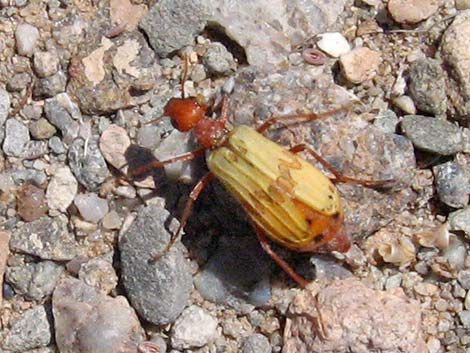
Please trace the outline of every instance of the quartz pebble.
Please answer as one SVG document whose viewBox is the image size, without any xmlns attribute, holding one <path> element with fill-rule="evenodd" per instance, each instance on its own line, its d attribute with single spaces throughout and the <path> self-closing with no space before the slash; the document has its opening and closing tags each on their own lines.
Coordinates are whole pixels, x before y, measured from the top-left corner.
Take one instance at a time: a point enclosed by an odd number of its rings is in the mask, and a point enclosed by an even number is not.
<svg viewBox="0 0 470 353">
<path fill-rule="evenodd" d="M 347 80 L 355 84 L 363 82 L 370 79 L 376 75 L 381 59 L 381 54 L 366 47 L 360 47 L 355 49 L 340 57 L 340 65 L 342 72 Z"/>
<path fill-rule="evenodd" d="M 64 166 L 57 169 L 48 185 L 46 193 L 47 204 L 50 209 L 58 210 L 65 213 L 67 209 L 70 205 L 74 199 L 78 189 L 78 183 L 72 173 L 68 167 Z"/>
<path fill-rule="evenodd" d="M 177 349 L 185 349 L 201 347 L 212 341 L 214 341 L 217 336 L 217 330 L 218 321 L 205 310 L 195 305 L 192 305 L 183 311 L 174 324 L 172 331 L 172 336 L 171 338 L 172 346 Z"/>
<path fill-rule="evenodd" d="M 324 52 L 329 55 L 335 58 L 339 57 L 344 54 L 348 53 L 351 49 L 350 45 L 346 39 L 341 33 L 335 32 L 325 33 L 319 35 L 320 40 L 317 42 L 317 46 Z"/>
<path fill-rule="evenodd" d="M 84 220 L 93 223 L 97 223 L 108 213 L 109 209 L 108 203 L 105 199 L 99 198 L 96 194 L 92 193 L 88 193 L 86 194 L 80 194 L 76 195 L 74 199 L 74 203 Z"/>
<path fill-rule="evenodd" d="M 38 29 L 34 26 L 26 23 L 18 25 L 15 32 L 16 46 L 19 55 L 30 56 L 32 55 L 37 44 L 37 40 L 39 39 L 40 35 Z"/>
<path fill-rule="evenodd" d="M 439 1 L 433 0 L 390 0 L 388 3 L 388 9 L 393 18 L 396 22 L 403 23 L 414 24 L 426 19 L 432 15 L 438 10 L 439 6 Z"/>
</svg>

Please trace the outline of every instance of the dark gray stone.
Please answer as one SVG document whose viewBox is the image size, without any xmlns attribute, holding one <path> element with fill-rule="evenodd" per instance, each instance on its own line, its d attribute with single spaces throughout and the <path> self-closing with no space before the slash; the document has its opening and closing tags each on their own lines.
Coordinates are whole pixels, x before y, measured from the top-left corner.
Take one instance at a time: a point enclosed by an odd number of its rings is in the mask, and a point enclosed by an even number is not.
<svg viewBox="0 0 470 353">
<path fill-rule="evenodd" d="M 141 21 L 139 26 L 145 32 L 149 39 L 150 44 L 157 54 L 162 57 L 166 57 L 169 54 L 185 46 L 193 44 L 195 36 L 202 31 L 206 24 L 209 14 L 204 1 L 198 0 L 162 0 L 155 4 Z"/>
<path fill-rule="evenodd" d="M 410 79 L 409 86 L 410 94 L 419 110 L 432 114 L 437 115 L 445 113 L 447 106 L 447 98 L 445 90 L 445 78 L 443 70 L 439 61 L 428 58 L 424 58 L 413 62 L 410 68 Z"/>
<path fill-rule="evenodd" d="M 467 206 L 469 201 L 470 187 L 470 174 L 464 167 L 450 160 L 449 162 L 433 167 L 433 172 L 435 177 L 437 192 L 441 201 L 451 207 L 460 208 Z"/>
<path fill-rule="evenodd" d="M 84 140 L 80 138 L 74 140 L 68 151 L 69 166 L 77 179 L 87 190 L 93 191 L 97 189 L 105 180 L 110 175 L 104 158 L 98 146 L 98 139 L 94 138 L 89 141 L 86 146 Z"/>
<path fill-rule="evenodd" d="M 53 153 L 58 154 L 62 154 L 66 152 L 65 146 L 64 145 L 60 138 L 56 136 L 54 136 L 49 139 L 48 143 Z"/>
<path fill-rule="evenodd" d="M 182 250 L 182 246 L 179 242 L 172 247 L 169 252 L 156 261 L 152 261 L 155 255 L 164 250 L 170 239 L 171 235 L 176 229 L 177 222 L 169 218 L 169 212 L 160 204 L 139 208 L 138 216 L 123 237 L 119 240 L 119 248 L 121 252 L 122 274 L 122 281 L 132 305 L 143 319 L 159 325 L 167 324 L 174 321 L 189 303 L 189 298 L 192 287 L 192 278 L 189 266 Z M 168 224 L 170 229 L 166 229 Z"/>
<path fill-rule="evenodd" d="M 17 321 L 13 324 L 9 333 L 8 333 L 2 346 L 4 349 L 18 352 L 22 352 L 37 348 L 44 347 L 50 344 L 52 336 L 52 325 L 49 319 L 45 308 L 42 304 L 31 309 L 30 309 L 23 313 Z"/>
<path fill-rule="evenodd" d="M 224 303 L 230 305 L 241 312 L 248 311 L 252 305 L 259 306 L 265 305 L 271 297 L 270 283 L 269 279 L 271 272 L 271 261 L 268 255 L 264 253 L 256 237 L 231 237 L 228 236 L 220 238 L 218 247 L 216 251 L 211 257 L 203 269 L 195 278 L 195 285 L 198 290 L 205 299 L 221 304 Z"/>
<path fill-rule="evenodd" d="M 442 155 L 451 155 L 461 151 L 463 148 L 462 135 L 459 127 L 445 120 L 429 117 L 417 115 L 409 115 L 404 117 L 401 123 L 401 126 L 404 133 L 412 142 L 415 147 L 421 150 Z"/>
<path fill-rule="evenodd" d="M 271 353 L 272 351 L 271 345 L 267 337 L 259 333 L 255 333 L 245 338 L 242 345 L 242 353 Z"/>
<path fill-rule="evenodd" d="M 45 259 L 60 261 L 70 260 L 76 256 L 78 252 L 78 245 L 75 240 L 74 235 L 68 231 L 67 226 L 68 221 L 65 216 L 60 216 L 53 219 L 45 216 L 31 222 L 25 223 L 18 223 L 11 235 L 10 246 L 12 250 L 36 256 Z"/>
<path fill-rule="evenodd" d="M 65 143 L 71 143 L 73 139 L 78 136 L 79 126 L 77 120 L 81 120 L 81 114 L 78 106 L 71 101 L 69 96 L 65 93 L 61 93 L 56 96 L 45 100 L 45 111 L 46 117 L 52 125 L 56 126 L 61 132 Z"/>
<path fill-rule="evenodd" d="M 33 90 L 33 96 L 37 99 L 45 98 L 49 98 L 53 97 L 58 94 L 65 91 L 66 86 L 67 82 L 67 76 L 61 71 L 60 71 L 51 76 L 39 79 L 35 82 Z"/>
<path fill-rule="evenodd" d="M 23 295 L 28 299 L 33 300 L 40 300 L 52 294 L 57 281 L 64 270 L 63 267 L 51 261 L 44 261 L 39 263 L 29 264 L 22 266 L 7 267 L 5 276 L 7 281 L 12 285 L 17 293 Z"/>
</svg>

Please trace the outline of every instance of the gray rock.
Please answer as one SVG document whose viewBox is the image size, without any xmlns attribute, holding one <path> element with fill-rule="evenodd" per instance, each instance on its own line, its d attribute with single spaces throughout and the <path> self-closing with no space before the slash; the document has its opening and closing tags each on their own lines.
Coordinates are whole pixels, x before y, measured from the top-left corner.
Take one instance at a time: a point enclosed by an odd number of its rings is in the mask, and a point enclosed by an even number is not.
<svg viewBox="0 0 470 353">
<path fill-rule="evenodd" d="M 463 150 L 462 135 L 459 127 L 447 121 L 430 117 L 415 115 L 409 115 L 404 117 L 401 123 L 401 126 L 405 135 L 410 139 L 415 147 L 421 150 L 442 155 L 451 155 Z"/>
<path fill-rule="evenodd" d="M 6 87 L 8 91 L 13 92 L 20 92 L 23 90 L 28 88 L 32 80 L 30 74 L 26 72 L 21 72 L 23 73 L 19 73 L 13 74 L 8 81 Z"/>
<path fill-rule="evenodd" d="M 33 184 L 40 185 L 44 184 L 47 180 L 47 176 L 44 171 L 41 171 L 29 168 L 27 169 L 11 170 L 9 174 L 12 178 L 16 184 L 20 184 L 24 182 L 32 182 Z"/>
<path fill-rule="evenodd" d="M 251 305 L 260 306 L 264 305 L 271 299 L 271 294 L 269 278 L 271 271 L 271 261 L 261 248 L 258 241 L 255 237 L 231 237 L 227 236 L 220 238 L 218 247 L 215 253 L 210 257 L 208 262 L 195 278 L 195 286 L 204 298 L 211 301 L 222 304 L 227 304 L 242 312 L 252 309 Z"/>
<path fill-rule="evenodd" d="M 184 256 L 181 243 L 176 243 L 166 254 L 156 261 L 152 261 L 156 253 L 163 251 L 168 243 L 172 233 L 176 231 L 177 221 L 169 219 L 169 212 L 160 205 L 147 206 L 139 209 L 138 215 L 124 236 L 119 240 L 119 248 L 121 252 L 122 274 L 122 282 L 128 294 L 129 299 L 133 306 L 142 318 L 155 324 L 161 325 L 173 322 L 189 302 L 189 297 L 192 287 L 192 278 L 188 263 Z M 165 228 L 170 223 L 169 229 Z"/>
<path fill-rule="evenodd" d="M 409 86 L 410 94 L 419 110 L 435 115 L 439 115 L 445 113 L 447 106 L 447 98 L 445 90 L 445 76 L 439 61 L 428 58 L 424 58 L 413 62 L 410 68 L 410 79 Z"/>
<path fill-rule="evenodd" d="M 69 166 L 77 179 L 87 190 L 92 191 L 97 189 L 106 179 L 110 175 L 104 158 L 99 148 L 97 139 L 92 138 L 86 145 L 84 139 L 75 139 L 69 148 L 68 153 Z"/>
<path fill-rule="evenodd" d="M 470 206 L 466 207 L 467 208 L 450 213 L 448 219 L 450 230 L 455 231 L 462 231 L 467 235 L 465 236 L 470 237 Z"/>
<path fill-rule="evenodd" d="M 192 348 L 201 347 L 215 340 L 217 336 L 217 328 L 218 322 L 216 318 L 211 315 L 205 310 L 198 306 L 192 305 L 184 310 L 174 324 L 172 330 L 171 342 L 173 348 L 180 349 L 182 350 Z"/>
<path fill-rule="evenodd" d="M 21 158 L 29 160 L 34 159 L 40 158 L 41 157 L 48 153 L 48 145 L 47 141 L 28 141 L 25 145 L 23 151 L 22 155 L 21 153 Z"/>
<path fill-rule="evenodd" d="M 268 338 L 261 334 L 256 333 L 252 335 L 245 338 L 242 345 L 242 353 L 269 353 L 272 351 L 270 342 L 269 342 Z"/>
<path fill-rule="evenodd" d="M 18 54 L 26 56 L 31 56 L 33 53 L 40 35 L 38 29 L 32 25 L 25 23 L 17 26 L 15 33 L 16 45 L 17 50 Z"/>
<path fill-rule="evenodd" d="M 33 89 L 33 95 L 35 99 L 46 98 L 50 98 L 55 96 L 60 93 L 65 92 L 67 81 L 67 77 L 63 71 L 59 71 L 53 75 L 43 78 L 36 80 Z"/>
<path fill-rule="evenodd" d="M 470 270 L 463 270 L 459 271 L 457 278 L 460 284 L 465 290 L 469 290 L 470 288 Z"/>
<path fill-rule="evenodd" d="M 10 331 L 5 338 L 3 345 L 2 345 L 4 349 L 18 352 L 22 352 L 37 348 L 44 347 L 50 344 L 52 337 L 52 326 L 45 308 L 43 305 L 38 305 L 24 312 L 12 326 Z"/>
<path fill-rule="evenodd" d="M 205 66 L 209 72 L 215 75 L 224 75 L 228 74 L 236 68 L 236 64 L 234 60 L 233 55 L 227 50 L 223 44 L 215 42 L 216 43 L 211 43 L 203 57 L 203 62 Z"/>
<path fill-rule="evenodd" d="M 10 246 L 12 250 L 36 256 L 42 259 L 46 259 L 59 261 L 70 260 L 78 254 L 78 245 L 75 241 L 74 235 L 69 232 L 67 228 L 68 219 L 62 216 L 52 219 L 48 217 L 44 217 L 28 223 L 18 223 L 16 227 L 12 232 Z"/>
<path fill-rule="evenodd" d="M 458 314 L 459 317 L 461 322 L 465 328 L 470 328 L 470 311 L 466 310 L 465 310 L 458 312 Z"/>
<path fill-rule="evenodd" d="M 6 155 L 17 157 L 21 157 L 24 151 L 26 145 L 30 140 L 29 131 L 27 127 L 21 122 L 15 119 L 7 119 L 5 126 L 5 138 L 3 144 L 3 150 Z"/>
<path fill-rule="evenodd" d="M 160 143 L 161 139 L 160 132 L 160 128 L 157 126 L 145 125 L 141 127 L 140 127 L 137 134 L 137 141 L 138 145 L 143 147 L 145 148 L 152 149 L 156 147 Z"/>
<path fill-rule="evenodd" d="M 469 201 L 470 187 L 470 174 L 464 167 L 450 160 L 449 162 L 433 167 L 433 171 L 435 178 L 437 190 L 440 200 L 451 207 L 460 208 L 467 206 Z"/>
<path fill-rule="evenodd" d="M 42 78 L 53 75 L 58 71 L 60 63 L 60 59 L 56 52 L 48 51 L 39 51 L 34 54 L 33 63 L 34 69 L 37 75 Z"/>
<path fill-rule="evenodd" d="M 85 263 L 81 265 L 78 274 L 79 278 L 86 284 L 101 290 L 105 293 L 109 293 L 116 287 L 118 280 L 117 275 L 112 265 L 112 262 L 106 259 L 101 257 L 97 258 L 94 258 Z"/>
<path fill-rule="evenodd" d="M 106 199 L 100 198 L 97 194 L 93 193 L 87 193 L 85 194 L 79 194 L 75 196 L 74 203 L 78 210 L 85 221 L 93 223 L 97 223 L 108 213 L 109 209 L 108 203 Z"/>
<path fill-rule="evenodd" d="M 197 64 L 192 67 L 190 77 L 193 82 L 197 83 L 203 81 L 205 78 L 206 80 L 206 74 L 204 66 L 205 65 Z"/>
<path fill-rule="evenodd" d="M 17 293 L 23 295 L 28 299 L 33 300 L 40 300 L 52 294 L 57 281 L 65 269 L 61 266 L 51 261 L 42 261 L 42 262 L 20 266 L 8 267 L 6 273 L 6 279 L 14 288 Z"/>
<path fill-rule="evenodd" d="M 61 353 L 112 353 L 116 352 L 127 353 L 135 353 L 138 345 L 143 338 L 143 331 L 133 309 L 129 305 L 125 297 L 121 296 L 114 298 L 107 296 L 95 288 L 88 286 L 81 281 L 71 278 L 65 278 L 58 285 L 54 292 L 52 301 L 55 329 L 56 344 Z"/>
<path fill-rule="evenodd" d="M 74 104 L 66 93 L 61 93 L 56 96 L 45 100 L 45 108 L 44 106 L 46 117 L 50 123 L 57 127 L 61 132 L 65 143 L 71 143 L 73 139 L 78 136 L 79 126 L 77 120 L 81 120 L 81 114 L 76 104 Z"/>
<path fill-rule="evenodd" d="M 396 114 L 391 110 L 387 110 L 385 111 L 381 111 L 377 116 L 374 121 L 374 125 L 380 129 L 382 131 L 386 133 L 395 133 L 399 121 Z"/>
<path fill-rule="evenodd" d="M 11 104 L 8 92 L 2 88 L 0 88 L 0 130 L 3 130 L 3 125 L 8 116 L 10 108 L 10 104 Z M 2 139 L 0 136 L 0 141 L 1 143 Z"/>
<path fill-rule="evenodd" d="M 150 10 L 142 19 L 139 25 L 141 29 L 145 32 L 149 39 L 150 44 L 157 54 L 162 57 L 166 57 L 171 53 L 185 46 L 193 44 L 195 36 L 205 27 L 209 12 L 205 1 L 197 0 L 162 0 L 153 6 Z"/>
<path fill-rule="evenodd" d="M 56 136 L 54 136 L 49 139 L 48 144 L 53 153 L 58 154 L 62 154 L 66 152 L 65 146 L 60 138 Z"/>
<path fill-rule="evenodd" d="M 29 125 L 29 130 L 33 138 L 38 139 L 48 139 L 53 136 L 56 132 L 56 128 L 45 119 L 43 118 L 38 119 L 40 120 L 34 121 Z"/>
</svg>

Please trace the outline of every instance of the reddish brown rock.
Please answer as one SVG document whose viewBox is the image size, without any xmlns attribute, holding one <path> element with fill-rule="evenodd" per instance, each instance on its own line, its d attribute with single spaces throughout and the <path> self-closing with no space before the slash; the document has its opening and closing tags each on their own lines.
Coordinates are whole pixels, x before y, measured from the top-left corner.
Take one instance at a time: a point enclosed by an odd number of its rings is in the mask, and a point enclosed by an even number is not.
<svg viewBox="0 0 470 353">
<path fill-rule="evenodd" d="M 406 297 L 401 288 L 384 291 L 377 291 L 369 288 L 356 279 L 337 280 L 317 293 L 310 291 L 304 291 L 295 298 L 289 310 L 290 317 L 287 321 L 284 334 L 285 344 L 282 353 L 305 353 L 309 352 L 324 353 L 369 352 L 392 353 L 396 352 L 411 353 L 428 353 L 427 347 L 422 337 L 420 308 L 418 303 Z"/>
<path fill-rule="evenodd" d="M 17 198 L 17 211 L 19 216 L 25 221 L 29 222 L 39 218 L 47 212 L 48 208 L 45 199 L 45 195 L 44 190 L 34 185 L 27 183 L 22 186 L 18 193 Z"/>
</svg>

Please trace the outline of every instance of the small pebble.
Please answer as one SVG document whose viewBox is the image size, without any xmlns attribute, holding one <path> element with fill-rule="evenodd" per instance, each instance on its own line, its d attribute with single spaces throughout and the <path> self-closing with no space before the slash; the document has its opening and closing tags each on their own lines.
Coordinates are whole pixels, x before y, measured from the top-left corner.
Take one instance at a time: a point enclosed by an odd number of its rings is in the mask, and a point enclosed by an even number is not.
<svg viewBox="0 0 470 353">
<path fill-rule="evenodd" d="M 457 10 L 463 10 L 470 9 L 470 0 L 455 0 L 455 6 Z"/>
<path fill-rule="evenodd" d="M 10 106 L 11 102 L 10 101 L 9 94 L 5 89 L 1 88 L 0 88 L 0 127 L 2 127 L 4 123 L 8 116 L 10 110 Z M 1 137 L 0 140 L 1 142 Z"/>
<path fill-rule="evenodd" d="M 458 273 L 458 277 L 457 278 L 460 284 L 463 288 L 463 289 L 468 290 L 470 289 L 470 270 L 463 270 Z"/>
<path fill-rule="evenodd" d="M 458 315 L 460 319 L 461 322 L 465 328 L 470 328 L 470 311 L 466 310 L 459 312 Z"/>
<path fill-rule="evenodd" d="M 6 85 L 7 90 L 11 92 L 20 92 L 26 89 L 30 86 L 32 79 L 29 73 L 25 72 L 20 72 L 22 73 L 17 73 L 10 76 L 8 81 Z"/>
<path fill-rule="evenodd" d="M 140 127 L 137 134 L 137 142 L 139 146 L 150 149 L 155 149 L 153 148 L 157 147 L 161 140 L 159 127 L 155 126 L 147 125 L 143 125 L 145 126 Z"/>
<path fill-rule="evenodd" d="M 34 55 L 33 63 L 34 69 L 37 75 L 42 78 L 50 76 L 54 74 L 58 71 L 60 61 L 58 56 L 56 52 L 51 52 L 37 51 Z"/>
<path fill-rule="evenodd" d="M 242 345 L 242 353 L 269 353 L 272 351 L 270 342 L 269 342 L 268 338 L 261 334 L 256 333 L 252 335 L 245 338 Z"/>
<path fill-rule="evenodd" d="M 468 205 L 469 201 L 470 187 L 470 173 L 463 167 L 452 161 L 435 166 L 433 172 L 435 177 L 437 192 L 441 201 L 449 206 L 457 208 L 462 208 Z"/>
<path fill-rule="evenodd" d="M 466 208 L 450 213 L 448 219 L 449 225 L 449 229 L 452 231 L 462 231 L 467 235 L 465 236 L 470 237 L 470 206 L 467 206 Z"/>
<path fill-rule="evenodd" d="M 121 219 L 118 213 L 114 210 L 112 210 L 104 216 L 103 221 L 102 219 L 102 224 L 104 228 L 112 230 L 113 229 L 119 229 L 122 224 L 122 223 Z"/>
<path fill-rule="evenodd" d="M 215 340 L 217 336 L 217 330 L 218 322 L 216 318 L 211 315 L 205 310 L 195 305 L 192 305 L 183 311 L 180 316 L 175 322 L 172 331 L 171 342 L 173 347 L 177 349 L 185 349 L 201 347 Z"/>
<path fill-rule="evenodd" d="M 67 209 L 74 199 L 78 189 L 78 183 L 77 181 L 68 167 L 62 167 L 57 169 L 48 185 L 46 193 L 46 197 L 49 208 L 54 210 L 58 210 L 65 213 Z"/>
<path fill-rule="evenodd" d="M 81 265 L 78 273 L 78 277 L 86 284 L 92 287 L 99 289 L 105 293 L 109 294 L 116 286 L 118 281 L 118 278 L 114 269 L 111 262 L 101 258 L 94 258 L 85 263 Z"/>
<path fill-rule="evenodd" d="M 388 3 L 388 9 L 394 20 L 399 23 L 412 24 L 417 23 L 426 19 L 432 15 L 438 10 L 439 6 L 439 1 L 431 0 L 390 0 Z"/>
<path fill-rule="evenodd" d="M 38 139 L 48 139 L 55 135 L 56 131 L 57 131 L 55 127 L 51 124 L 50 124 L 48 120 L 44 118 L 40 118 L 39 120 L 35 121 L 32 122 L 29 126 L 29 130 L 33 138 Z"/>
<path fill-rule="evenodd" d="M 48 209 L 45 200 L 45 195 L 44 190 L 33 185 L 29 183 L 25 183 L 20 189 L 17 195 L 17 211 L 19 216 L 25 221 L 29 222 L 39 218 L 45 214 Z"/>
<path fill-rule="evenodd" d="M 16 47 L 18 54 L 26 56 L 31 56 L 33 53 L 40 35 L 38 29 L 32 25 L 26 23 L 18 25 L 16 31 L 15 30 Z"/>
<path fill-rule="evenodd" d="M 197 64 L 192 67 L 190 77 L 193 82 L 197 83 L 203 81 L 205 78 L 206 80 L 206 74 L 205 70 L 204 65 L 200 64 Z"/>
<path fill-rule="evenodd" d="M 26 145 L 30 140 L 29 131 L 27 127 L 21 122 L 15 119 L 7 119 L 5 126 L 5 138 L 3 144 L 3 150 L 6 155 L 17 157 L 21 157 Z"/>
<path fill-rule="evenodd" d="M 381 54 L 366 47 L 360 47 L 355 49 L 340 57 L 340 65 L 342 72 L 347 80 L 355 84 L 363 82 L 370 79 L 376 75 L 381 59 Z"/>
<path fill-rule="evenodd" d="M 331 32 L 329 33 L 324 33 L 319 35 L 320 40 L 317 42 L 317 46 L 324 52 L 332 57 L 337 58 L 349 52 L 351 49 L 350 45 L 345 37 L 341 33 L 335 32 Z"/>
<path fill-rule="evenodd" d="M 401 95 L 403 96 L 393 98 L 392 103 L 397 107 L 407 114 L 415 114 L 417 110 L 414 102 L 412 98 L 406 95 Z"/>
<path fill-rule="evenodd" d="M 225 47 L 222 43 L 214 42 L 209 47 L 203 57 L 203 61 L 204 65 L 211 74 L 218 75 L 226 75 L 230 73 L 236 66 L 233 56 Z"/>
<path fill-rule="evenodd" d="M 84 220 L 93 223 L 97 223 L 108 213 L 109 209 L 108 203 L 105 199 L 99 198 L 96 194 L 92 193 L 88 193 L 86 194 L 80 194 L 76 195 L 74 199 L 74 203 Z"/>
<path fill-rule="evenodd" d="M 126 151 L 131 143 L 130 139 L 127 134 L 127 131 L 121 127 L 113 124 L 108 126 L 101 136 L 99 142 L 99 147 L 106 161 L 114 167 L 119 170 L 124 167 L 127 163 L 125 156 Z"/>
<path fill-rule="evenodd" d="M 66 152 L 65 146 L 64 145 L 61 139 L 57 136 L 54 136 L 49 139 L 48 144 L 51 149 L 53 153 L 58 154 L 62 154 Z"/>
</svg>

